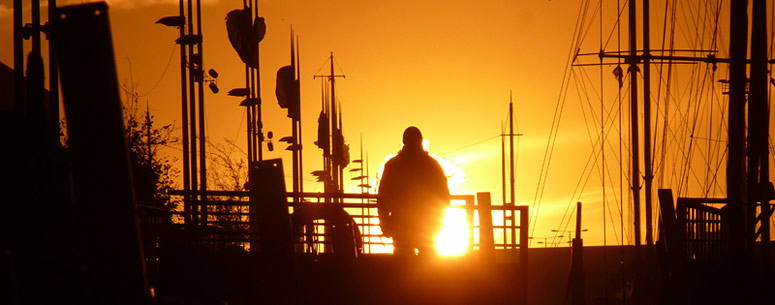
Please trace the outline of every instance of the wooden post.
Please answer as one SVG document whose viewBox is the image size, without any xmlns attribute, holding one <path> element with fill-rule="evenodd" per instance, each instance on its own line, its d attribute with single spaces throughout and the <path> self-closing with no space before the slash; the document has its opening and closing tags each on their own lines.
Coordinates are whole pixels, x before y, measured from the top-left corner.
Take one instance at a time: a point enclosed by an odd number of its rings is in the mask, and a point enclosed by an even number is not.
<svg viewBox="0 0 775 305">
<path fill-rule="evenodd" d="M 495 253 L 492 218 L 490 192 L 479 192 L 477 195 L 477 199 L 479 215 L 479 233 L 480 255 L 480 262 L 488 264 L 492 264 L 495 263 Z"/>
<path fill-rule="evenodd" d="M 520 222 L 519 226 L 520 230 L 519 249 L 519 260 L 521 279 L 523 289 L 522 298 L 522 304 L 527 304 L 528 298 L 527 283 L 529 278 L 528 260 L 529 242 L 528 244 L 529 221 L 529 206 L 519 206 L 520 218 Z"/>
<path fill-rule="evenodd" d="M 572 241 L 572 262 L 570 279 L 571 283 L 571 304 L 576 305 L 581 305 L 585 304 L 585 286 L 583 266 L 583 240 L 581 237 L 582 228 L 581 230 L 581 202 L 577 202 L 576 227 L 576 233 L 575 237 Z"/>
</svg>

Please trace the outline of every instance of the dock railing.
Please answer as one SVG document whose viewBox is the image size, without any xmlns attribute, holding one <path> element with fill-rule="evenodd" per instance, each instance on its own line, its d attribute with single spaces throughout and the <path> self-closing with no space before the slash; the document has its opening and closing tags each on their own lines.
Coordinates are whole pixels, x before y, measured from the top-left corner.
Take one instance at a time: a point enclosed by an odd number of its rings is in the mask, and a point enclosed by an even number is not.
<svg viewBox="0 0 775 305">
<path fill-rule="evenodd" d="M 479 193 L 475 195 L 450 195 L 451 206 L 465 210 L 468 234 L 467 255 L 477 253 L 481 261 L 495 261 L 495 252 L 504 253 L 513 261 L 526 262 L 528 245 L 528 207 L 521 205 L 492 205 L 489 193 Z M 172 224 L 200 227 L 217 227 L 222 229 L 225 243 L 236 244 L 249 249 L 249 243 L 256 238 L 250 234 L 250 210 L 249 191 L 216 191 L 198 192 L 170 191 L 170 195 L 196 197 L 201 199 L 192 201 L 188 210 L 172 211 Z M 359 237 L 359 255 L 363 255 L 392 252 L 392 240 L 382 235 L 377 212 L 376 202 L 378 195 L 369 193 L 346 193 L 332 194 L 307 192 L 297 193 L 287 192 L 287 200 L 290 214 L 306 207 L 334 207 L 343 209 L 355 223 Z M 314 221 L 314 227 L 296 240 L 296 252 L 317 254 L 329 252 L 331 248 L 330 223 L 322 216 Z M 301 198 L 301 203 L 294 203 L 294 198 Z"/>
</svg>

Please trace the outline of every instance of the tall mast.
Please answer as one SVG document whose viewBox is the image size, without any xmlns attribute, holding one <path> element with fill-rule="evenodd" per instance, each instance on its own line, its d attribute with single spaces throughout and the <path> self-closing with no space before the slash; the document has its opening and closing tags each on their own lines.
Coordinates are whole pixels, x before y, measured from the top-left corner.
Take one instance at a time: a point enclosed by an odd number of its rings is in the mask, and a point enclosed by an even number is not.
<svg viewBox="0 0 775 305">
<path fill-rule="evenodd" d="M 330 112 L 331 128 L 331 134 L 332 138 L 330 143 L 333 145 L 337 145 L 334 140 L 336 136 L 336 132 L 335 132 L 338 127 L 337 122 L 337 116 L 335 94 L 334 60 L 333 56 L 333 52 L 330 52 L 330 94 L 331 94 L 330 98 L 331 114 Z M 339 183 L 339 167 L 337 164 L 335 156 L 331 160 L 332 165 L 331 167 L 332 181 L 334 185 L 334 190 L 337 192 L 341 191 L 341 186 Z M 332 147 L 332 152 L 336 150 L 336 148 Z"/>
<path fill-rule="evenodd" d="M 204 69 L 203 62 L 203 42 L 201 39 L 197 44 L 197 62 L 194 63 L 198 66 L 197 72 L 198 76 L 197 83 L 199 107 L 199 124 L 198 129 L 199 127 L 200 174 L 200 191 L 207 191 L 206 156 L 206 146 L 204 98 L 204 78 L 203 73 Z M 201 13 L 201 0 L 196 0 L 196 35 L 202 38 Z"/>
<path fill-rule="evenodd" d="M 650 91 L 650 50 L 649 27 L 649 0 L 643 0 L 643 73 L 644 81 L 643 85 L 644 123 L 644 166 L 645 174 L 644 178 L 645 186 L 645 199 L 646 245 L 653 245 L 652 226 L 652 184 L 653 178 L 652 167 L 651 144 Z"/>
<path fill-rule="evenodd" d="M 23 7 L 22 0 L 14 0 L 13 5 L 14 43 L 14 105 L 16 113 L 22 113 L 24 106 L 24 56 L 23 27 Z"/>
<path fill-rule="evenodd" d="M 343 128 L 342 123 L 343 122 L 342 117 L 342 108 L 339 104 L 338 120 L 339 126 L 337 129 L 337 138 L 342 138 L 342 142 L 337 144 L 341 153 L 340 158 L 343 158 L 344 154 L 344 142 L 342 128 Z M 337 174 L 339 179 L 338 183 L 339 191 L 343 193 L 344 187 L 344 181 L 343 176 L 344 176 L 343 172 L 344 166 L 341 164 L 337 164 L 338 172 Z M 342 159 L 338 160 L 341 161 Z"/>
<path fill-rule="evenodd" d="M 637 77 L 638 68 L 636 21 L 636 9 L 635 0 L 631 0 L 628 4 L 629 12 L 629 29 L 630 47 L 629 68 L 631 84 L 631 127 L 632 171 L 631 176 L 632 182 L 633 204 L 634 232 L 634 239 L 637 253 L 641 242 L 640 223 L 640 195 L 639 142 L 638 117 L 638 111 L 637 88 L 638 88 Z"/>
<path fill-rule="evenodd" d="M 183 186 L 186 193 L 184 197 L 184 207 L 186 222 L 192 221 L 192 209 L 190 197 L 188 193 L 191 189 L 190 168 L 189 136 L 188 121 L 188 100 L 187 81 L 188 77 L 187 66 L 187 55 L 185 46 L 181 45 L 180 50 L 181 104 L 181 111 L 183 162 Z M 184 17 L 185 11 L 184 0 L 179 0 L 179 16 Z M 186 27 L 180 24 L 179 28 L 180 32 L 179 37 L 184 37 L 186 34 Z"/>
<path fill-rule="evenodd" d="M 767 71 L 767 32 L 766 1 L 762 0 L 754 0 L 752 12 L 751 43 L 750 91 L 748 103 L 749 107 L 748 114 L 748 200 L 751 214 L 755 217 L 755 205 L 761 206 L 759 219 L 746 227 L 753 231 L 756 221 L 760 222 L 761 242 L 761 257 L 767 258 L 762 260 L 762 268 L 766 275 L 771 269 L 770 254 L 770 213 L 769 198 L 765 195 L 765 191 L 769 186 L 769 164 L 768 160 L 769 116 L 767 93 L 768 82 Z M 747 234 L 755 234 L 751 232 Z"/>
<path fill-rule="evenodd" d="M 507 201 L 506 200 L 507 193 L 506 192 L 506 177 L 505 169 L 506 165 L 505 160 L 505 128 L 503 124 L 503 122 L 501 122 L 501 161 L 502 169 L 501 167 L 502 183 L 502 203 L 505 205 Z"/>
<path fill-rule="evenodd" d="M 514 136 L 515 136 L 513 128 L 514 127 L 513 116 L 513 104 L 512 93 L 510 90 L 509 115 L 509 139 L 510 161 L 509 159 L 510 167 L 510 200 L 509 205 L 514 207 L 515 203 L 515 185 L 514 146 Z M 516 223 L 516 217 L 514 212 L 512 211 L 510 216 L 512 224 Z M 512 242 L 516 240 L 516 230 L 511 230 L 511 238 Z"/>
<path fill-rule="evenodd" d="M 747 7 L 748 0 L 731 1 L 730 16 L 730 79 L 728 117 L 728 143 L 727 180 L 727 191 L 730 223 L 729 235 L 730 245 L 730 253 L 734 261 L 741 262 L 746 248 L 744 199 L 745 193 L 745 125 L 747 37 L 748 24 Z"/>
<path fill-rule="evenodd" d="M 299 191 L 302 192 L 304 191 L 303 184 L 303 159 L 302 154 L 303 150 L 302 141 L 301 99 L 300 92 L 301 92 L 300 87 L 301 74 L 300 69 L 300 49 L 299 40 L 296 36 L 296 56 L 294 61 L 296 68 L 297 82 L 298 102 L 298 119 L 294 126 L 297 126 L 298 134 L 297 132 L 296 142 L 299 146 L 297 147 L 298 161 L 298 175 Z"/>
</svg>

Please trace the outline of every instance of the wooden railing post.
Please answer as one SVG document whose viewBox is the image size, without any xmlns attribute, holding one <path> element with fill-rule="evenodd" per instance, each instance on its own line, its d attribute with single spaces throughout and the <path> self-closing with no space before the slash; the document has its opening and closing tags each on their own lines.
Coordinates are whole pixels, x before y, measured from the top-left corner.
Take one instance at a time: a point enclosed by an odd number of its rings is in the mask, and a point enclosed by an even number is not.
<svg viewBox="0 0 775 305">
<path fill-rule="evenodd" d="M 491 208 L 491 200 L 489 192 L 481 192 L 477 194 L 477 200 L 479 215 L 479 234 L 480 256 L 480 262 L 490 264 L 495 262 L 495 252 L 493 230 L 493 224 Z"/>
</svg>

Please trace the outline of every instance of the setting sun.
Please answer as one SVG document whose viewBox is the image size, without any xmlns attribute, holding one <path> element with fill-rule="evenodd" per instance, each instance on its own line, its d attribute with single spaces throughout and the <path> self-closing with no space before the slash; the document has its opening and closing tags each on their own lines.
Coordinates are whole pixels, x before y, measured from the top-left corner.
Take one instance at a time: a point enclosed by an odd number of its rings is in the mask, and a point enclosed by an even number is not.
<svg viewBox="0 0 775 305">
<path fill-rule="evenodd" d="M 457 207 L 448 207 L 445 212 L 444 225 L 436 240 L 436 244 L 437 252 L 442 256 L 456 256 L 464 254 L 467 249 L 469 236 L 465 210 Z"/>
</svg>

